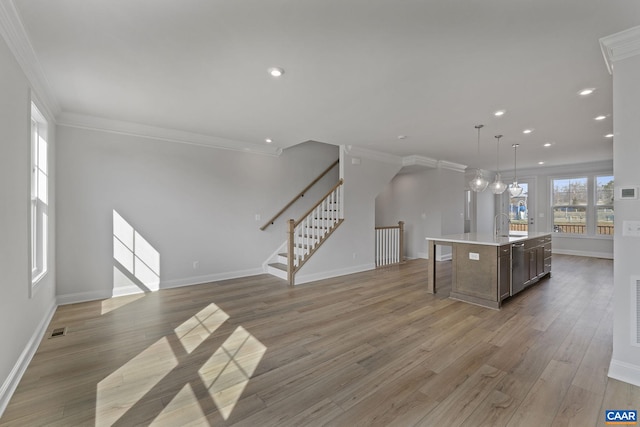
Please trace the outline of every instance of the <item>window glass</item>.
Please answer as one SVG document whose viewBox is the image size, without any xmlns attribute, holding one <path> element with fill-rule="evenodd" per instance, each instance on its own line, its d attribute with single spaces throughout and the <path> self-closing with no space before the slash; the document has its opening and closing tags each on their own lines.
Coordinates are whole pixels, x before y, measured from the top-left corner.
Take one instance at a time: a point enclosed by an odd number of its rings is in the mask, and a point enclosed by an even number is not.
<svg viewBox="0 0 640 427">
<path fill-rule="evenodd" d="M 39 112 L 36 106 L 32 103 L 31 114 L 31 220 L 31 255 L 32 285 L 36 284 L 47 273 L 47 245 L 48 223 L 48 159 L 47 124 L 43 115 Z"/>
<path fill-rule="evenodd" d="M 596 222 L 597 220 L 596 234 L 601 235 L 613 235 L 614 225 L 614 176 L 596 176 L 596 195 L 595 199 L 596 209 Z"/>
<path fill-rule="evenodd" d="M 579 177 L 555 179 L 552 180 L 552 199 L 553 227 L 555 232 L 585 235 L 613 235 L 613 211 L 614 177 L 610 175 L 597 176 L 592 175 Z"/>
<path fill-rule="evenodd" d="M 523 188 L 522 194 L 516 197 L 509 196 L 510 207 L 509 211 L 510 223 L 509 227 L 510 231 L 517 231 L 524 232 L 528 231 L 528 197 L 529 193 L 528 188 L 528 183 L 521 183 L 518 184 Z"/>
</svg>

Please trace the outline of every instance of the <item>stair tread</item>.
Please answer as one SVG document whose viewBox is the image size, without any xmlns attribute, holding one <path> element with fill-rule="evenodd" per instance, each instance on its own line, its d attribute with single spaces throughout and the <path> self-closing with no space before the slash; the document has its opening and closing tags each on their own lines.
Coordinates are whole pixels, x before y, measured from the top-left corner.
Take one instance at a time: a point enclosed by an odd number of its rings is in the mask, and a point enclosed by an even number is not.
<svg viewBox="0 0 640 427">
<path fill-rule="evenodd" d="M 280 263 L 271 263 L 267 265 L 269 266 L 286 272 L 287 270 L 287 265 Z"/>
</svg>

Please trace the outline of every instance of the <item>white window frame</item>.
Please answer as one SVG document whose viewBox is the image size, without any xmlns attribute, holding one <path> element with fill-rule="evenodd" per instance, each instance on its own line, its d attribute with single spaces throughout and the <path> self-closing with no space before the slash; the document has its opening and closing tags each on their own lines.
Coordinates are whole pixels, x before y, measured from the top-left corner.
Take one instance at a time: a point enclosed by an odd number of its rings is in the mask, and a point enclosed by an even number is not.
<svg viewBox="0 0 640 427">
<path fill-rule="evenodd" d="M 31 108 L 30 149 L 31 153 L 30 172 L 31 193 L 30 202 L 30 254 L 31 290 L 33 291 L 48 272 L 48 189 L 49 185 L 48 127 L 47 120 L 32 101 Z"/>
<path fill-rule="evenodd" d="M 580 234 L 574 233 L 556 233 L 558 237 L 584 238 L 613 239 L 613 235 L 597 234 L 597 213 L 598 207 L 596 198 L 597 186 L 596 180 L 598 177 L 609 176 L 615 177 L 612 171 L 599 172 L 577 173 L 563 175 L 549 176 L 549 186 L 550 192 L 549 194 L 550 226 L 553 231 L 555 222 L 554 217 L 554 186 L 554 180 L 587 178 L 587 203 L 585 207 L 586 218 L 585 227 L 585 233 Z"/>
</svg>

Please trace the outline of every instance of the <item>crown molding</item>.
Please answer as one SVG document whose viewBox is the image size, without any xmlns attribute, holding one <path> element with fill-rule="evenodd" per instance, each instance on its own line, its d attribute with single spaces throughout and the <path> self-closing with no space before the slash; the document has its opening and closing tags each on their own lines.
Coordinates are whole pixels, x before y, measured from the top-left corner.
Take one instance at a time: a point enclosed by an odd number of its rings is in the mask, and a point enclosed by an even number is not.
<svg viewBox="0 0 640 427">
<path fill-rule="evenodd" d="M 120 121 L 85 115 L 64 112 L 59 115 L 57 122 L 59 126 L 90 130 L 144 138 L 175 143 L 179 143 L 210 148 L 222 149 L 274 156 L 280 156 L 282 148 L 271 145 L 263 145 L 227 139 L 189 132 L 139 124 L 130 122 Z"/>
<path fill-rule="evenodd" d="M 353 145 L 344 146 L 345 153 L 353 157 L 357 157 L 369 159 L 391 164 L 398 165 L 402 165 L 402 157 L 386 153 L 354 146 Z"/>
<path fill-rule="evenodd" d="M 403 157 L 350 145 L 348 146 L 343 146 L 346 154 L 348 154 L 353 157 L 361 157 L 401 166 L 403 167 L 416 166 L 427 168 L 433 168 L 446 169 L 464 173 L 467 167 L 466 165 L 446 161 L 433 159 L 428 157 L 417 155 L 412 155 Z"/>
<path fill-rule="evenodd" d="M 613 66 L 614 62 L 640 54 L 640 26 L 636 26 L 621 32 L 599 39 L 601 48 L 607 68 L 611 75 L 613 72 Z"/>
<path fill-rule="evenodd" d="M 467 166 L 460 164 L 446 161 L 442 160 L 438 160 L 422 156 L 416 155 L 410 155 L 402 158 L 402 166 L 412 168 L 409 170 L 416 170 L 413 168 L 415 166 L 430 169 L 444 169 L 451 170 L 456 172 L 465 173 Z"/>
<path fill-rule="evenodd" d="M 402 163 L 403 167 L 410 166 L 421 166 L 427 168 L 438 168 L 438 161 L 434 159 L 422 156 L 416 155 L 407 156 L 402 158 Z"/>
<path fill-rule="evenodd" d="M 442 160 L 438 160 L 438 168 L 451 170 L 454 171 L 464 173 L 466 172 L 467 165 L 460 164 L 446 161 Z"/>
<path fill-rule="evenodd" d="M 0 0 L 0 34 L 4 39 L 25 74 L 40 105 L 44 112 L 49 118 L 54 119 L 61 111 L 59 104 L 52 91 L 48 81 L 27 34 L 19 13 L 12 0 Z"/>
</svg>

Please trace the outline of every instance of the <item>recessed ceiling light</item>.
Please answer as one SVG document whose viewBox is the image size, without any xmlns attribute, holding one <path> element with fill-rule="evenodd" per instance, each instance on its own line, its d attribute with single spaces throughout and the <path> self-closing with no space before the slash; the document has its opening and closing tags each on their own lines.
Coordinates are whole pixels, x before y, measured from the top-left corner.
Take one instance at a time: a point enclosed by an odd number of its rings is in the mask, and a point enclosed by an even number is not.
<svg viewBox="0 0 640 427">
<path fill-rule="evenodd" d="M 577 93 L 582 96 L 586 96 L 591 94 L 593 93 L 595 89 L 593 88 L 586 88 L 582 90 Z"/>
<path fill-rule="evenodd" d="M 610 133 L 611 134 L 606 134 L 605 137 L 608 138 L 613 138 L 614 136 L 614 134 Z"/>
<path fill-rule="evenodd" d="M 269 144 L 273 142 L 274 141 L 270 138 L 266 138 L 265 141 L 265 142 Z"/>
<path fill-rule="evenodd" d="M 408 137 L 405 135 L 398 135 L 397 139 L 402 140 L 406 139 Z"/>
<path fill-rule="evenodd" d="M 542 165 L 546 162 L 542 161 L 539 161 L 538 164 L 540 165 Z"/>
<path fill-rule="evenodd" d="M 495 112 L 494 111 L 494 115 L 498 117 L 499 117 L 505 114 L 506 110 L 499 110 Z"/>
<path fill-rule="evenodd" d="M 533 129 L 525 129 L 524 131 L 523 129 L 523 134 L 529 134 L 533 132 Z"/>
<path fill-rule="evenodd" d="M 553 144 L 549 142 L 548 142 L 542 145 L 545 147 L 549 147 Z"/>
<path fill-rule="evenodd" d="M 267 69 L 268 73 L 273 77 L 279 77 L 283 75 L 284 74 L 284 70 L 282 68 L 276 67 L 272 67 Z"/>
<path fill-rule="evenodd" d="M 593 119 L 598 121 L 606 119 L 606 116 L 602 115 L 600 115 L 596 117 Z"/>
</svg>

